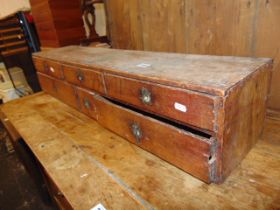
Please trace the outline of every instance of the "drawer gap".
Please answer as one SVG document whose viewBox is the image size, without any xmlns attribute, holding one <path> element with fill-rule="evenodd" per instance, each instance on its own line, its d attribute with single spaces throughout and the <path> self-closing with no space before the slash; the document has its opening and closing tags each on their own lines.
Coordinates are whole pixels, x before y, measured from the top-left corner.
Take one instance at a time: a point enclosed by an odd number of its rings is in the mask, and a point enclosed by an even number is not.
<svg viewBox="0 0 280 210">
<path fill-rule="evenodd" d="M 122 107 L 133 111 L 139 113 L 143 115 L 157 120 L 162 122 L 173 126 L 177 128 L 193 134 L 203 137 L 210 140 L 210 139 L 212 136 L 211 134 L 202 131 L 191 127 L 186 125 L 181 124 L 175 121 L 170 120 L 160 116 L 141 110 L 129 105 L 117 101 L 110 99 L 112 98 L 104 97 L 105 98 L 109 101 L 114 104 Z"/>
</svg>

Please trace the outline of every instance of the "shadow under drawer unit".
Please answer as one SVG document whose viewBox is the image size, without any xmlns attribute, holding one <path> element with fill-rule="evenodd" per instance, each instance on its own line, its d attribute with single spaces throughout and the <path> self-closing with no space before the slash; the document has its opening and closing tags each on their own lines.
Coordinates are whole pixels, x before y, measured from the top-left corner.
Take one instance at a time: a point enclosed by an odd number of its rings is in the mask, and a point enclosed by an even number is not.
<svg viewBox="0 0 280 210">
<path fill-rule="evenodd" d="M 94 119 L 101 125 L 131 142 L 189 173 L 207 183 L 221 183 L 241 161 L 253 146 L 262 129 L 265 116 L 265 112 L 272 66 L 272 60 L 267 58 L 256 58 L 192 55 L 169 53 L 163 53 L 70 46 L 33 54 L 33 59 L 42 88 L 46 92 Z"/>
</svg>

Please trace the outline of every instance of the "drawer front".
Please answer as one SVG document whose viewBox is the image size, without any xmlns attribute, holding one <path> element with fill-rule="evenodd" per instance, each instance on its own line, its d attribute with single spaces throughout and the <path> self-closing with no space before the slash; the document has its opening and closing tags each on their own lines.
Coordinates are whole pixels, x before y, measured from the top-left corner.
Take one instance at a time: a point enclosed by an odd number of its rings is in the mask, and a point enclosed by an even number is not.
<svg viewBox="0 0 280 210">
<path fill-rule="evenodd" d="M 37 72 L 38 77 L 41 87 L 42 88 L 44 92 L 49 93 L 51 95 L 56 96 L 57 92 L 56 90 L 55 83 L 54 79 L 44 74 Z"/>
<path fill-rule="evenodd" d="M 50 75 L 51 76 L 59 79 L 63 79 L 64 77 L 63 73 L 62 66 L 60 63 L 48 60 L 41 59 L 39 58 L 33 57 L 33 60 L 36 70 L 39 72 Z"/>
<path fill-rule="evenodd" d="M 90 89 L 96 91 L 100 93 L 104 93 L 104 88 L 102 74 L 98 72 L 91 70 L 90 70 L 83 68 L 77 68 L 66 65 L 63 66 L 63 67 L 65 79 L 69 82 L 76 85 Z"/>
<path fill-rule="evenodd" d="M 147 111 L 194 126 L 211 131 L 214 129 L 214 97 L 207 95 L 184 90 L 142 81 L 106 74 L 104 76 L 108 96 L 132 105 L 141 109 Z"/>
<path fill-rule="evenodd" d="M 210 171 L 211 169 L 209 159 L 211 156 L 211 140 L 209 139 L 192 134 L 186 131 L 159 121 L 149 117 L 122 107 L 112 103 L 97 94 L 93 94 L 93 105 L 96 109 L 97 115 L 96 119 L 99 124 L 128 140 L 133 143 L 169 162 L 189 173 L 207 182 L 211 182 Z"/>
<path fill-rule="evenodd" d="M 48 60 L 41 59 L 39 58 L 33 57 L 33 62 L 37 71 L 42 73 L 47 74 L 51 76 L 59 79 L 63 79 L 64 77 L 63 73 L 62 66 L 60 63 Z"/>
<path fill-rule="evenodd" d="M 55 80 L 55 85 L 57 92 L 57 97 L 65 103 L 77 109 L 79 108 L 78 100 L 75 88 L 71 85 L 63 81 L 57 80 Z"/>
<path fill-rule="evenodd" d="M 79 105 L 77 96 L 75 88 L 71 85 L 63 81 L 55 79 L 47 75 L 39 73 L 37 73 L 42 89 L 46 92 L 55 97 L 59 99 L 65 103 L 77 109 L 79 108 L 78 105 Z"/>
<path fill-rule="evenodd" d="M 96 119 L 97 114 L 96 109 L 95 103 L 94 102 L 93 93 L 83 89 L 79 88 L 76 89 L 80 105 L 79 104 L 80 110 L 80 111 L 87 115 L 88 116 L 93 117 L 91 118 Z"/>
<path fill-rule="evenodd" d="M 62 65 L 60 63 L 48 60 L 46 60 L 44 64 L 45 68 L 45 70 L 47 73 L 49 75 L 59 79 L 63 79 L 64 78 L 63 74 Z"/>
<path fill-rule="evenodd" d="M 45 64 L 43 63 L 45 63 L 43 59 L 40 59 L 36 57 L 33 57 L 33 62 L 35 67 L 37 71 L 38 72 L 47 73 L 47 69 L 45 68 Z"/>
</svg>

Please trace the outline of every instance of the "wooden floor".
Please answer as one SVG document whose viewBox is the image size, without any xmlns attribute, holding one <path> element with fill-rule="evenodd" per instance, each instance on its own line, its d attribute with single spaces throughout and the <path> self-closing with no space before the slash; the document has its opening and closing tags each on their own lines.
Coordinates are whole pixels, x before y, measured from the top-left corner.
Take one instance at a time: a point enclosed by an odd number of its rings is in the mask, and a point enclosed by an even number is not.
<svg viewBox="0 0 280 210">
<path fill-rule="evenodd" d="M 53 98 L 48 95 L 40 93 L 35 95 L 23 98 L 3 105 L 1 109 L 27 143 L 68 200 L 75 209 L 89 209 L 101 202 L 108 209 L 224 209 L 280 209 L 280 117 L 268 117 L 263 134 L 256 145 L 250 152 L 242 163 L 228 178 L 223 184 L 219 185 L 214 184 L 208 185 L 198 180 L 158 158 L 154 156 L 101 127 L 93 120 Z"/>
</svg>

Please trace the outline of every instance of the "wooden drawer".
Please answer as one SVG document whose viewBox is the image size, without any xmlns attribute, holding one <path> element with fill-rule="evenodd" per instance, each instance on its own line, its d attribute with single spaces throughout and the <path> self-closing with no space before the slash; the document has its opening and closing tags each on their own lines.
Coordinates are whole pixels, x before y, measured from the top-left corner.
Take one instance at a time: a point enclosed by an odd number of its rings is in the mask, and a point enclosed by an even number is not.
<svg viewBox="0 0 280 210">
<path fill-rule="evenodd" d="M 133 143 L 171 163 L 189 173 L 207 182 L 211 181 L 214 168 L 213 165 L 213 147 L 212 149 L 213 139 L 209 137 L 204 137 L 190 133 L 186 130 L 176 127 L 128 109 L 115 104 L 94 93 L 90 95 L 83 93 L 85 91 L 79 88 L 78 90 L 81 102 L 87 97 L 92 97 L 92 107 L 96 107 L 96 119 L 101 125 L 123 137 Z"/>
<path fill-rule="evenodd" d="M 101 73 L 91 70 L 83 68 L 74 67 L 66 65 L 63 66 L 63 67 L 65 79 L 69 82 L 76 85 L 90 89 L 96 91 L 100 93 L 104 93 L 104 89 L 102 75 Z"/>
<path fill-rule="evenodd" d="M 62 69 L 62 65 L 60 63 L 48 60 L 46 61 L 45 61 L 44 65 L 46 70 L 49 75 L 59 79 L 63 79 L 64 78 Z"/>
<path fill-rule="evenodd" d="M 63 79 L 64 77 L 63 73 L 62 66 L 59 62 L 49 61 L 51 60 L 45 60 L 41 59 L 33 58 L 33 61 L 37 71 L 47 74 L 51 76 L 59 79 Z"/>
<path fill-rule="evenodd" d="M 55 79 L 44 74 L 38 73 L 37 72 L 42 89 L 46 92 L 61 100 L 65 103 L 77 109 L 79 108 L 78 106 L 79 104 L 78 103 L 76 91 L 74 87 L 66 82 Z"/>
<path fill-rule="evenodd" d="M 42 59 L 38 59 L 40 58 L 33 57 L 33 62 L 35 67 L 38 72 L 47 73 L 47 69 L 45 67 L 44 60 Z"/>
<path fill-rule="evenodd" d="M 212 131 L 214 128 L 214 97 L 209 95 L 197 93 L 177 88 L 136 80 L 108 74 L 105 74 L 104 77 L 108 96 L 132 105 L 141 109 L 147 111 L 157 114 L 194 126 Z"/>
<path fill-rule="evenodd" d="M 38 77 L 42 90 L 51 95 L 56 96 L 57 93 L 55 85 L 55 81 L 50 77 L 44 74 L 37 72 Z"/>
</svg>

